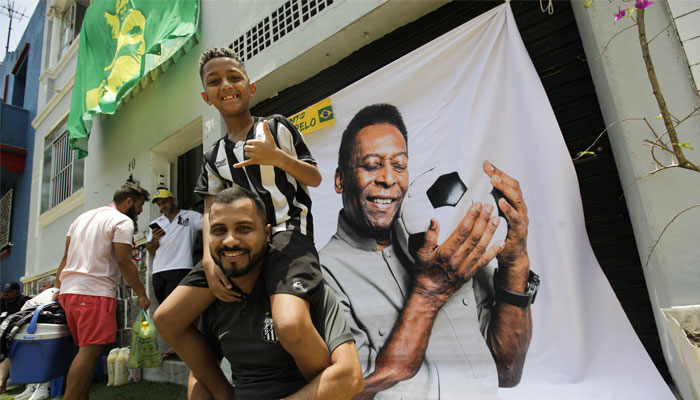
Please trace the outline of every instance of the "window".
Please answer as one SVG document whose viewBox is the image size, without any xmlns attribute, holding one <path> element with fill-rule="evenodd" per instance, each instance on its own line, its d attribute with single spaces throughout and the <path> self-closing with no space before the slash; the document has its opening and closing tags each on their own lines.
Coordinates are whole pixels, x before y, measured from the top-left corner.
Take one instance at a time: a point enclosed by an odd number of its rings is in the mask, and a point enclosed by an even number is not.
<svg viewBox="0 0 700 400">
<path fill-rule="evenodd" d="M 265 17 L 258 23 L 242 35 L 236 39 L 229 45 L 244 62 L 248 60 L 272 44 L 278 41 L 284 36 L 300 26 L 329 6 L 333 4 L 333 0 L 288 0 L 271 14 Z"/>
<path fill-rule="evenodd" d="M 44 163 L 42 177 L 42 187 L 41 210 L 42 213 L 56 206 L 83 187 L 84 163 L 84 159 L 76 160 L 76 152 L 70 149 L 68 136 L 65 124 L 62 128 L 57 130 L 45 139 L 44 150 Z"/>
<path fill-rule="evenodd" d="M 9 189 L 0 199 L 0 250 L 3 250 L 7 247 L 11 245 L 10 240 L 10 229 L 12 210 L 12 203 L 13 189 Z"/>
<path fill-rule="evenodd" d="M 59 39 L 60 49 L 58 59 L 62 58 L 66 53 L 68 49 L 80 32 L 85 13 L 89 4 L 89 0 L 78 0 L 67 8 L 61 17 L 61 29 Z"/>
</svg>

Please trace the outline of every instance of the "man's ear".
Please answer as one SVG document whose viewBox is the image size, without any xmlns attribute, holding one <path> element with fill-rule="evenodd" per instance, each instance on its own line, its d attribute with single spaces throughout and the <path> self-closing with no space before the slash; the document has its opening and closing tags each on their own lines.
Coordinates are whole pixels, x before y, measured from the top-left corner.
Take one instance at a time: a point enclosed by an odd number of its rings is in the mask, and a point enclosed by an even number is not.
<svg viewBox="0 0 700 400">
<path fill-rule="evenodd" d="M 257 86 L 255 82 L 252 82 L 250 85 L 250 97 L 254 97 L 257 90 Z"/>
<path fill-rule="evenodd" d="M 267 224 L 265 227 L 265 234 L 266 240 L 269 244 L 271 241 L 272 226 L 271 224 Z"/>
<path fill-rule="evenodd" d="M 202 92 L 200 93 L 203 100 L 209 105 L 211 105 L 211 102 L 210 102 L 206 93 L 207 92 Z"/>
<path fill-rule="evenodd" d="M 128 197 L 124 200 L 123 204 L 127 207 L 124 209 L 127 210 L 131 208 L 134 204 L 134 200 L 132 198 Z"/>
<path fill-rule="evenodd" d="M 334 180 L 334 186 L 336 193 L 340 193 L 339 194 L 343 192 L 343 175 L 340 171 L 340 170 L 336 169 Z"/>
</svg>

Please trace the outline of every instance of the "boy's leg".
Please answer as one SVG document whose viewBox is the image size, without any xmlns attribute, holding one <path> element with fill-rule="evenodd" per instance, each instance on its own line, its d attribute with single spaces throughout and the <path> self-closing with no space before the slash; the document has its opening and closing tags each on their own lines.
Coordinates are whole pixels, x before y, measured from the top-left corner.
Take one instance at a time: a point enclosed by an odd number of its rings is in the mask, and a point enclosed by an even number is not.
<svg viewBox="0 0 700 400">
<path fill-rule="evenodd" d="M 330 365 L 330 355 L 326 344 L 312 323 L 310 314 L 308 301 L 291 294 L 272 294 L 271 299 L 271 310 L 277 336 L 281 344 L 290 355 L 294 358 L 295 362 L 303 376 L 309 381 Z"/>
<path fill-rule="evenodd" d="M 273 235 L 264 271 L 267 291 L 271 294 L 271 311 L 276 333 L 280 343 L 294 359 L 303 376 L 308 380 L 312 380 L 315 376 L 330 365 L 330 355 L 326 344 L 312 323 L 310 312 L 310 303 L 316 295 L 318 286 L 323 280 L 317 253 L 311 238 L 296 231 L 282 231 Z"/>
<path fill-rule="evenodd" d="M 194 374 L 206 387 L 216 399 L 233 397 L 233 388 L 224 375 L 210 347 L 202 333 L 193 326 L 195 319 L 210 305 L 215 301 L 215 297 L 208 288 L 180 285 L 168 296 L 155 312 L 153 319 L 156 326 L 165 341 L 170 344 L 180 357 L 190 368 Z"/>
<path fill-rule="evenodd" d="M 103 352 L 104 345 L 93 344 L 80 347 L 70 366 L 67 377 L 66 385 L 65 400 L 79 400 L 88 399 L 90 385 L 95 371 L 97 360 Z"/>
</svg>

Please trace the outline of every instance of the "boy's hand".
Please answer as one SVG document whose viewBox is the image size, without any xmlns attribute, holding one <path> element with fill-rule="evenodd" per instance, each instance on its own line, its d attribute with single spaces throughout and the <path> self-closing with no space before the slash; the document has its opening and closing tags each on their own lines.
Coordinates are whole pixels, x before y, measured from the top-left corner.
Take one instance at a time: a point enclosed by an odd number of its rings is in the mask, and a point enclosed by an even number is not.
<svg viewBox="0 0 700 400">
<path fill-rule="evenodd" d="M 275 141 L 268 126 L 268 121 L 263 121 L 264 138 L 260 138 L 260 140 L 256 134 L 256 139 L 250 140 L 247 141 L 244 147 L 244 154 L 248 159 L 240 163 L 234 164 L 234 168 L 240 168 L 249 165 L 277 165 L 280 157 L 284 153 L 276 146 Z"/>
<path fill-rule="evenodd" d="M 219 267 L 213 261 L 203 261 L 203 266 L 208 284 L 210 289 L 217 299 L 226 302 L 241 302 L 241 294 L 238 292 L 233 290 L 229 279 Z"/>
</svg>

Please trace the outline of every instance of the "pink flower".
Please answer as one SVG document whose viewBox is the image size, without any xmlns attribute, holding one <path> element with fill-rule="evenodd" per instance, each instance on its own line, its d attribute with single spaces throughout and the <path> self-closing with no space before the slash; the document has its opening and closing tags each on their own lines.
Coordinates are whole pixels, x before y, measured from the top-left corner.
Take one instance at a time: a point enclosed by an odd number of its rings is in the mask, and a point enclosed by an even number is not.
<svg viewBox="0 0 700 400">
<path fill-rule="evenodd" d="M 626 11 L 625 9 L 620 9 L 622 8 L 618 7 L 618 12 L 614 14 L 615 18 L 614 17 L 614 22 L 616 22 L 625 17 Z M 645 1 L 643 0 L 636 0 L 639 1 Z"/>
<path fill-rule="evenodd" d="M 654 2 L 649 0 L 636 0 L 635 4 L 635 8 L 638 9 L 642 10 L 651 5 L 655 3 Z"/>
</svg>

